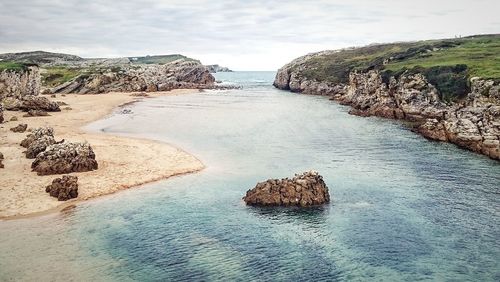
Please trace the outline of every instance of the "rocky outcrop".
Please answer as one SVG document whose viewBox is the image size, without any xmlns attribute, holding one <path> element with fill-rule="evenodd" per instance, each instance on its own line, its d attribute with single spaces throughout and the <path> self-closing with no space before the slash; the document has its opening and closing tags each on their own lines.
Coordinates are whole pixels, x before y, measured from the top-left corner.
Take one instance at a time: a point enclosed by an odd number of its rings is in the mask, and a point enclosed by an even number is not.
<svg viewBox="0 0 500 282">
<path fill-rule="evenodd" d="M 32 143 L 38 139 L 42 138 L 44 136 L 48 136 L 54 138 L 54 133 L 53 128 L 49 127 L 39 127 L 41 128 L 36 128 L 32 130 L 31 134 L 28 134 L 28 135 L 25 139 L 21 141 L 20 145 L 23 147 L 28 148 Z"/>
<path fill-rule="evenodd" d="M 215 65 L 206 65 L 210 73 L 225 72 L 233 72 L 229 68 L 220 66 L 217 64 L 213 64 Z"/>
<path fill-rule="evenodd" d="M 88 143 L 75 143 L 63 142 L 65 143 L 54 144 L 47 147 L 46 150 L 38 154 L 31 166 L 33 171 L 36 171 L 38 175 L 65 174 L 63 173 L 80 172 L 91 171 L 98 168 L 98 164 L 95 158 L 95 154 L 91 147 Z"/>
<path fill-rule="evenodd" d="M 10 127 L 10 131 L 16 132 L 17 133 L 21 133 L 25 132 L 27 128 L 27 124 L 20 124 L 15 127 L 11 128 Z"/>
<path fill-rule="evenodd" d="M 374 116 L 411 121 L 417 124 L 415 131 L 430 139 L 454 143 L 459 146 L 488 156 L 494 159 L 500 159 L 500 89 L 499 82 L 477 78 L 470 79 L 471 91 L 464 99 L 451 103 L 446 103 L 441 100 L 438 90 L 420 73 L 413 74 L 405 73 L 398 77 L 391 77 L 385 82 L 379 71 L 374 70 L 363 72 L 350 72 L 348 83 L 330 84 L 326 82 L 310 81 L 304 78 L 301 68 L 305 68 L 304 57 L 278 70 L 274 84 L 277 88 L 310 94 L 328 95 L 342 104 L 353 107 L 349 113 L 362 116 Z"/>
<path fill-rule="evenodd" d="M 50 89 L 46 92 L 53 93 L 78 93 L 82 94 L 91 93 L 105 93 L 114 91 L 119 92 L 133 92 L 144 91 L 148 92 L 161 91 L 166 91 L 179 88 L 216 88 L 215 79 L 209 72 L 207 68 L 197 61 L 189 60 L 178 60 L 162 65 L 119 65 L 118 70 L 95 73 L 88 75 L 81 75 L 68 82 Z"/>
<path fill-rule="evenodd" d="M 312 171 L 310 172 L 306 172 L 291 179 L 286 178 L 282 179 L 270 179 L 264 182 L 258 183 L 255 188 L 247 191 L 246 195 L 243 199 L 247 205 L 264 206 L 299 206 L 304 207 L 328 203 L 330 199 L 328 188 L 322 178 L 317 172 Z"/>
<path fill-rule="evenodd" d="M 57 143 L 56 142 L 53 136 L 45 135 L 39 138 L 35 139 L 27 148 L 26 152 L 25 150 L 25 155 L 27 159 L 32 159 L 36 158 L 38 154 L 46 150 L 46 148 L 53 144 Z"/>
<path fill-rule="evenodd" d="M 34 113 L 39 112 L 56 112 L 60 111 L 59 105 L 55 102 L 49 100 L 48 98 L 40 96 L 29 95 L 21 98 L 8 97 L 2 100 L 4 107 L 8 110 L 17 111 L 21 110 L 26 112 L 30 112 Z M 36 114 L 31 114 L 31 116 L 39 116 Z"/>
<path fill-rule="evenodd" d="M 78 177 L 76 176 L 65 175 L 61 178 L 57 178 L 53 180 L 51 184 L 46 187 L 46 192 L 50 194 L 50 196 L 55 197 L 60 201 L 65 201 L 74 198 L 78 198 Z"/>
<path fill-rule="evenodd" d="M 20 99 L 27 96 L 38 95 L 40 91 L 41 82 L 40 77 L 40 72 L 38 66 L 33 65 L 31 66 L 26 66 L 26 68 L 22 70 L 5 70 L 0 72 L 0 101 L 5 98 L 10 97 Z"/>
</svg>

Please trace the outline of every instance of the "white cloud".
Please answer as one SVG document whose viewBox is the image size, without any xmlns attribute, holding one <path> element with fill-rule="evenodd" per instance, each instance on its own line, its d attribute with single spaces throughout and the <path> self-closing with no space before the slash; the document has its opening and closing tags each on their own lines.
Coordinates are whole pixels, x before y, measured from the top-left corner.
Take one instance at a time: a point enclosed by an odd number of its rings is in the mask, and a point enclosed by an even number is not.
<svg viewBox="0 0 500 282">
<path fill-rule="evenodd" d="M 84 57 L 129 56 L 152 54 L 182 53 L 201 60 L 205 63 L 217 63 L 241 70 L 274 70 L 294 58 L 313 51 L 363 45 L 371 43 L 449 37 L 482 33 L 499 33 L 500 29 L 497 13 L 500 8 L 500 2 L 496 0 L 462 1 L 440 0 L 405 1 L 401 0 L 360 0 L 356 1 L 318 0 L 301 1 L 245 0 L 234 1 L 226 0 L 117 1 L 93 0 L 81 1 L 1 0 L 0 5 L 0 52 L 10 52 L 34 50 L 42 50 L 73 53 Z"/>
</svg>

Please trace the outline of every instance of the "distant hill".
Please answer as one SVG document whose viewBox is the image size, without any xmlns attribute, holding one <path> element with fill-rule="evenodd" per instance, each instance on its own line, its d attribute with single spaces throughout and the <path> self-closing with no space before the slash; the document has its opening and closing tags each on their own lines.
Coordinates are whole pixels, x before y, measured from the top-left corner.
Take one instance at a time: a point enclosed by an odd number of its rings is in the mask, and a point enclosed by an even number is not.
<svg viewBox="0 0 500 282">
<path fill-rule="evenodd" d="M 64 54 L 60 53 L 54 53 L 42 51 L 34 51 L 30 52 L 10 53 L 0 54 L 0 61 L 7 61 L 27 63 L 40 64 L 52 63 L 60 61 L 83 61 L 84 59 L 75 55 Z"/>
<path fill-rule="evenodd" d="M 181 59 L 189 61 L 199 61 L 179 54 L 172 54 L 170 55 L 159 55 L 136 57 L 128 57 L 129 60 L 134 64 L 164 64 L 169 63 L 173 61 Z"/>
</svg>

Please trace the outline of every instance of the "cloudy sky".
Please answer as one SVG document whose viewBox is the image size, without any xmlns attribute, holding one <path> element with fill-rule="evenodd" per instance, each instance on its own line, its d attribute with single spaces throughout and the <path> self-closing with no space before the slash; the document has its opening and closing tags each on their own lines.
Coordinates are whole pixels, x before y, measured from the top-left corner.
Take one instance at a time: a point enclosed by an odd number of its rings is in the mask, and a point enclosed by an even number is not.
<svg viewBox="0 0 500 282">
<path fill-rule="evenodd" d="M 375 43 L 449 37 L 489 33 L 500 33 L 500 0 L 360 0 L 356 1 L 318 0 L 295 1 L 291 0 L 168 0 L 161 1 L 80 0 L 0 0 L 0 53 L 36 50 L 70 53 L 85 57 L 112 57 L 180 53 L 199 59 L 206 64 L 218 63 L 236 70 L 275 70 L 292 59 L 309 52 Z"/>
</svg>

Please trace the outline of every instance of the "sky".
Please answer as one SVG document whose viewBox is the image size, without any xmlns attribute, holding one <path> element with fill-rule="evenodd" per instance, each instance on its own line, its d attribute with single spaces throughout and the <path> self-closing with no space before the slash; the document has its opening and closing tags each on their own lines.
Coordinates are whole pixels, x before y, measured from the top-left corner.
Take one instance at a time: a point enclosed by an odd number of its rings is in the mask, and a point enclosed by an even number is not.
<svg viewBox="0 0 500 282">
<path fill-rule="evenodd" d="M 120 57 L 179 53 L 200 60 L 205 64 L 218 64 L 236 70 L 275 70 L 295 58 L 311 52 L 378 43 L 444 38 L 477 34 L 500 33 L 500 0 L 411 0 L 360 0 L 356 1 L 318 0 L 289 1 L 273 0 L 186 0 L 144 1 L 128 0 L 0 0 L 0 53 L 40 50 L 73 54 L 85 57 Z"/>
</svg>

